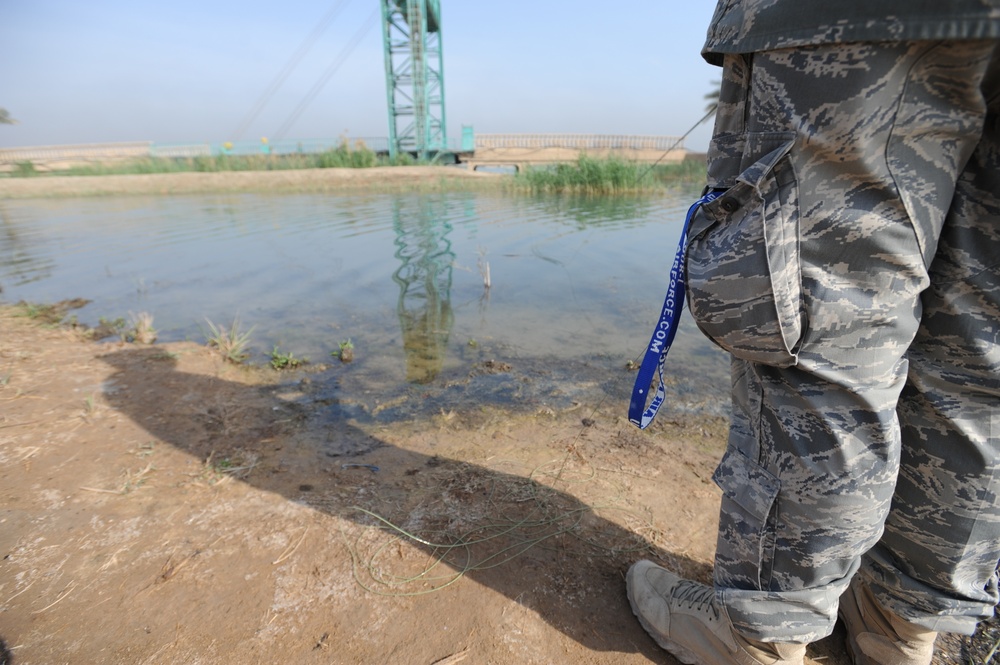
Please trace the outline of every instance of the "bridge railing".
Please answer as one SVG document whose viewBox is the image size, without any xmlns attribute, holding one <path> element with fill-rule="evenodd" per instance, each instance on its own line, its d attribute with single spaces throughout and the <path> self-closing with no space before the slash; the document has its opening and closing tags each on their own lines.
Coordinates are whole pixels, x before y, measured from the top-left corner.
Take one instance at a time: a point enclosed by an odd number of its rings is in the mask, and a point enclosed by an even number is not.
<svg viewBox="0 0 1000 665">
<path fill-rule="evenodd" d="M 0 163 L 39 162 L 80 161 L 99 161 L 113 159 L 139 158 L 148 156 L 153 142 L 147 141 L 134 142 L 41 146 L 6 148 L 0 148 Z"/>
<path fill-rule="evenodd" d="M 77 162 L 97 162 L 127 159 L 162 158 L 182 159 L 223 155 L 245 155 L 268 154 L 283 155 L 319 153 L 346 145 L 353 149 L 367 148 L 380 153 L 388 152 L 388 139 L 384 137 L 367 137 L 361 138 L 340 137 L 329 139 L 305 139 L 268 142 L 258 141 L 180 143 L 156 143 L 149 141 L 5 148 L 0 148 L 0 165 L 12 165 L 23 162 L 46 164 Z M 568 149 L 580 151 L 649 150 L 661 151 L 684 150 L 682 138 L 671 136 L 600 135 L 575 134 L 475 134 L 473 140 L 468 137 L 449 140 L 446 150 L 454 152 L 469 152 L 469 142 L 476 150 L 507 149 Z"/>
<path fill-rule="evenodd" d="M 378 152 L 388 152 L 388 139 L 384 137 L 360 138 L 339 137 L 330 139 L 308 139 L 267 142 L 262 141 L 159 143 L 148 141 L 0 148 L 0 165 L 27 162 L 38 164 L 95 162 L 150 158 L 183 159 L 224 155 L 242 155 L 274 154 L 280 155 L 320 153 L 338 148 L 345 144 L 352 149 L 366 148 Z"/>
<path fill-rule="evenodd" d="M 683 150 L 683 137 L 672 136 L 566 134 L 475 134 L 475 149 L 546 148 L 563 148 L 579 150 L 620 150 L 624 149 L 639 150 Z"/>
<path fill-rule="evenodd" d="M 262 141 L 243 141 L 212 143 L 155 143 L 150 146 L 149 156 L 167 158 L 191 158 L 204 156 L 273 154 L 280 155 L 303 154 L 314 154 L 336 149 L 346 144 L 351 149 L 367 148 L 376 152 L 384 152 L 388 150 L 388 140 L 383 137 L 367 138 L 340 137 L 329 139 L 292 139 L 266 142 Z"/>
</svg>

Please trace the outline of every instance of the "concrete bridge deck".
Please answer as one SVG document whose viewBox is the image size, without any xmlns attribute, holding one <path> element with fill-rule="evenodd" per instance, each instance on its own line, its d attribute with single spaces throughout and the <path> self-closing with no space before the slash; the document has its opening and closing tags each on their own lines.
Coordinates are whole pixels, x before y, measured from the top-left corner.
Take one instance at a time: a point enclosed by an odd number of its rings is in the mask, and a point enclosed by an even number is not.
<svg viewBox="0 0 1000 665">
<path fill-rule="evenodd" d="M 470 153 L 459 154 L 459 162 L 473 169 L 483 166 L 512 166 L 520 170 L 529 165 L 575 162 L 582 153 L 595 158 L 617 157 L 625 160 L 652 163 L 676 163 L 682 161 L 687 153 L 682 138 L 673 136 L 555 134 L 525 134 L 515 135 L 493 134 L 475 135 L 475 149 Z"/>
</svg>

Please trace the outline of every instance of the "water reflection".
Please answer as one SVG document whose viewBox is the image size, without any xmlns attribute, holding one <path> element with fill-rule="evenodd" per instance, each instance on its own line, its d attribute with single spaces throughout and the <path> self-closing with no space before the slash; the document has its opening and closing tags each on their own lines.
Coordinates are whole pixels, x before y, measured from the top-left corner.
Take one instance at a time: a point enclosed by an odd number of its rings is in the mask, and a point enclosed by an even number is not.
<svg viewBox="0 0 1000 665">
<path fill-rule="evenodd" d="M 396 309 L 402 333 L 406 364 L 406 380 L 412 383 L 428 383 L 437 377 L 442 368 L 454 319 L 451 303 L 452 273 L 455 257 L 448 235 L 453 229 L 442 201 L 430 198 L 396 199 L 393 208 L 393 226 L 396 250 L 394 255 L 401 265 L 392 275 L 400 290 Z"/>
<path fill-rule="evenodd" d="M 576 231 L 597 227 L 624 228 L 647 224 L 649 216 L 658 202 L 648 197 L 640 197 L 618 196 L 614 197 L 570 195 L 561 196 L 539 196 L 535 198 L 539 207 L 552 217 L 561 219 L 566 223 L 571 223 Z"/>
<path fill-rule="evenodd" d="M 0 209 L 0 278 L 3 301 L 55 302 L 80 297 L 92 303 L 74 313 L 86 326 L 144 311 L 154 314 L 160 341 L 204 340 L 204 319 L 254 326 L 252 362 L 264 364 L 275 345 L 320 364 L 342 340 L 352 339 L 357 349 L 355 362 L 312 376 L 313 385 L 329 384 L 329 398 L 362 411 L 377 408 L 380 419 L 486 404 L 563 407 L 590 398 L 626 403 L 632 377 L 624 367 L 644 346 L 663 295 L 665 272 L 690 195 L 640 198 L 513 196 L 477 191 L 390 194 L 209 195 L 5 201 Z M 675 410 L 718 409 L 716 393 L 728 387 L 728 363 L 690 324 L 682 324 L 673 353 L 671 396 Z M 490 263 L 493 287 L 486 291 L 479 261 Z M 492 372 L 479 371 L 487 361 L 495 361 Z"/>
<path fill-rule="evenodd" d="M 0 205 L 0 275 L 12 280 L 12 284 L 7 285 L 20 286 L 45 279 L 50 276 L 54 265 L 53 260 L 36 253 L 32 234 L 20 227 L 4 205 Z M 0 291 L 2 291 L 2 283 L 0 283 Z"/>
</svg>

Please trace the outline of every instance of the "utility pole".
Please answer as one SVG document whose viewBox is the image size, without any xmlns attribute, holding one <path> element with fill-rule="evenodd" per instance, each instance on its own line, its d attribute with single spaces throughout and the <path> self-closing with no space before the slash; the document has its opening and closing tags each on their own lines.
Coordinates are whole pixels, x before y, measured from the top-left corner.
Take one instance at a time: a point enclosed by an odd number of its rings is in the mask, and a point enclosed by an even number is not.
<svg viewBox="0 0 1000 665">
<path fill-rule="evenodd" d="M 442 42 L 441 37 L 440 0 L 379 0 L 381 4 L 389 118 L 389 151 L 392 158 L 403 153 L 415 154 L 422 161 L 447 148 Z"/>
</svg>

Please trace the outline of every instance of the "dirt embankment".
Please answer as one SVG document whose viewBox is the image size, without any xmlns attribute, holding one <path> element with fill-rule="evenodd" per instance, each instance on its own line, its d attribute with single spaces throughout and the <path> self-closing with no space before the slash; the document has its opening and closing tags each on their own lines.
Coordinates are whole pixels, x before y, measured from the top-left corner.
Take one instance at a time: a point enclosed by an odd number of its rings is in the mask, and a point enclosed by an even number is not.
<svg viewBox="0 0 1000 665">
<path fill-rule="evenodd" d="M 435 166 L 402 166 L 360 169 L 342 168 L 261 171 L 84 176 L 0 177 L 0 199 L 104 195 L 145 194 L 179 194 L 225 192 L 321 192 L 360 188 L 393 190 L 414 188 L 451 187 L 498 182 L 505 176 L 455 167 Z"/>
</svg>

